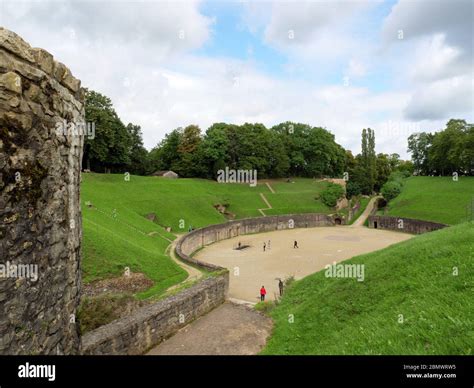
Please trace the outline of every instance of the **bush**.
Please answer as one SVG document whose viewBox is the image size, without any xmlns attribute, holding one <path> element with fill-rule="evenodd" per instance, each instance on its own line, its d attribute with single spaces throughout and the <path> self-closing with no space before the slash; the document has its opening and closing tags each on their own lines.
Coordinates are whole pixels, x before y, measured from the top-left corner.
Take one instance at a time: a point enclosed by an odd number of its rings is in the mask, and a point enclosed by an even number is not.
<svg viewBox="0 0 474 388">
<path fill-rule="evenodd" d="M 357 182 L 353 181 L 348 181 L 346 188 L 347 192 L 347 197 L 349 198 L 360 195 L 362 192 L 362 190 L 360 186 Z"/>
<path fill-rule="evenodd" d="M 398 184 L 403 185 L 403 182 L 406 177 L 405 173 L 401 171 L 395 171 L 391 173 L 387 181 L 388 182 L 394 181 L 400 183 Z"/>
<path fill-rule="evenodd" d="M 394 181 L 389 181 L 385 183 L 382 187 L 381 192 L 384 198 L 388 201 L 392 200 L 400 194 L 402 187 L 401 183 L 398 181 L 392 180 Z"/>
<path fill-rule="evenodd" d="M 277 301 L 272 301 L 258 302 L 254 307 L 256 310 L 265 314 L 270 314 L 271 311 L 277 306 L 279 302 L 276 300 Z"/>
<path fill-rule="evenodd" d="M 337 184 L 332 183 L 330 182 L 325 190 L 322 191 L 320 195 L 321 201 L 326 205 L 330 207 L 332 207 L 336 206 L 338 200 L 343 197 L 345 193 L 343 187 Z"/>
</svg>

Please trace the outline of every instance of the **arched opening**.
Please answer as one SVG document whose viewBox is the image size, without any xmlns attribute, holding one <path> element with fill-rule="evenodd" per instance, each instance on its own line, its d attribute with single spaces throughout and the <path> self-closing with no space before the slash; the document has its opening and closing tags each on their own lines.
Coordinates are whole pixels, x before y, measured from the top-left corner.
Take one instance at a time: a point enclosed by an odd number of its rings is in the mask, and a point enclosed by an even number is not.
<svg viewBox="0 0 474 388">
<path fill-rule="evenodd" d="M 342 222 L 341 218 L 335 218 L 335 224 L 337 225 L 341 225 L 342 223 Z"/>
</svg>

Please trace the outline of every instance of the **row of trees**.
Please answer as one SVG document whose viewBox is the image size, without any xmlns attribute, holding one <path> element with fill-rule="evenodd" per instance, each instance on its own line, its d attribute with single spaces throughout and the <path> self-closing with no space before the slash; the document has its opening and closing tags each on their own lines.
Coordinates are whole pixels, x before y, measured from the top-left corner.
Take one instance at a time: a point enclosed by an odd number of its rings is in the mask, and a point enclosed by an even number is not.
<svg viewBox="0 0 474 388">
<path fill-rule="evenodd" d="M 452 119 L 446 124 L 446 128 L 441 131 L 434 133 L 423 132 L 410 135 L 408 139 L 408 150 L 411 154 L 416 174 L 423 175 L 451 175 L 455 172 L 461 175 L 474 175 L 474 124 L 469 124 L 464 120 L 458 120 Z"/>
<path fill-rule="evenodd" d="M 350 151 L 346 151 L 346 165 L 345 169 L 348 175 L 347 190 L 348 197 L 361 194 L 369 195 L 375 192 L 380 192 L 381 188 L 387 181 L 392 173 L 396 172 L 400 172 L 407 176 L 411 175 L 414 169 L 412 161 L 405 161 L 400 159 L 400 155 L 396 153 L 388 154 L 383 153 L 375 154 L 375 139 L 373 130 L 369 129 L 362 131 L 362 151 L 355 158 Z"/>
<path fill-rule="evenodd" d="M 215 178 L 217 171 L 224 168 L 249 170 L 256 169 L 260 178 L 271 177 L 302 176 L 310 177 L 341 176 L 345 166 L 345 150 L 334 139 L 334 135 L 323 128 L 287 122 L 268 129 L 262 124 L 247 124 L 239 125 L 220 123 L 215 123 L 202 135 L 199 127 L 191 125 L 183 129 L 177 129 L 166 135 L 160 144 L 149 153 L 152 167 L 157 170 L 165 170 L 170 169 L 185 177 Z"/>
<path fill-rule="evenodd" d="M 474 174 L 474 125 L 462 120 L 450 120 L 443 131 L 432 133 L 415 133 L 408 138 L 408 149 L 414 162 L 401 160 L 398 154 L 375 153 L 375 132 L 370 128 L 361 130 L 361 153 L 355 156 L 335 142 L 334 135 L 324 128 L 289 122 L 267 128 L 262 124 L 247 123 L 242 125 L 215 123 L 203 133 L 197 125 L 191 125 L 171 131 L 155 148 L 148 152 L 143 145 L 141 127 L 130 123 L 126 126 L 117 115 L 109 98 L 93 91 L 86 91 L 86 121 L 95 123 L 95 137 L 86 139 L 83 164 L 84 168 L 99 172 L 128 172 L 139 175 L 146 175 L 158 170 L 173 170 L 183 177 L 198 177 L 215 179 L 217 171 L 226 167 L 232 169 L 257 170 L 259 178 L 273 178 L 294 176 L 311 177 L 346 177 L 348 196 L 380 192 L 387 181 L 392 192 L 397 191 L 393 188 L 400 182 L 400 176 L 408 176 L 414 173 L 426 175 Z"/>
</svg>

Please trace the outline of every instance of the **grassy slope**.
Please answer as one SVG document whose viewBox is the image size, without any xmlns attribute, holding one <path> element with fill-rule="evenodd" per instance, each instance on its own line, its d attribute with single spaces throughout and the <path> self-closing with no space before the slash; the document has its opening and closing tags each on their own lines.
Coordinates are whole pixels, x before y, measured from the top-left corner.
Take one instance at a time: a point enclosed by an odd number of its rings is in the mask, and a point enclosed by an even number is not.
<svg viewBox="0 0 474 388">
<path fill-rule="evenodd" d="M 401 194 L 389 203 L 389 210 L 387 214 L 389 215 L 426 220 L 454 225 L 468 220 L 469 213 L 467 209 L 470 205 L 474 197 L 474 177 L 460 177 L 457 182 L 453 181 L 451 177 L 411 177 L 406 180 Z"/>
<path fill-rule="evenodd" d="M 275 215 L 297 213 L 308 213 L 312 212 L 321 213 L 330 213 L 333 211 L 320 201 L 315 199 L 318 194 L 327 186 L 327 182 L 316 181 L 311 179 L 295 178 L 292 183 L 288 183 L 284 180 L 273 181 L 269 182 L 276 193 L 269 192 L 265 193 L 266 197 L 272 205 L 273 209 L 265 210 L 265 214 L 270 215 Z"/>
<path fill-rule="evenodd" d="M 325 187 L 325 183 L 319 183 L 309 179 L 299 179 L 293 184 L 276 182 L 278 193 L 274 194 L 263 184 L 253 188 L 247 185 L 223 184 L 201 179 L 183 179 L 171 180 L 162 178 L 131 176 L 130 181 L 125 181 L 123 175 L 84 174 L 81 190 L 81 197 L 83 217 L 83 262 L 84 282 L 88 282 L 122 274 L 127 265 L 133 271 L 144 273 L 156 283 L 153 288 L 139 295 L 143 298 L 161 293 L 169 287 L 185 279 L 186 273 L 167 256 L 165 252 L 174 235 L 165 231 L 163 226 L 171 226 L 174 232 L 186 232 L 189 226 L 198 227 L 224 222 L 226 218 L 214 208 L 215 204 L 230 204 L 228 210 L 239 218 L 261 216 L 258 209 L 267 207 L 259 193 L 264 193 L 274 208 L 271 214 L 283 214 L 291 212 L 330 212 L 331 210 L 314 199 L 318 191 Z M 156 213 L 159 225 L 144 218 L 150 213 Z M 85 202 L 92 202 L 93 208 L 86 207 Z M 180 228 L 180 220 L 184 221 L 183 228 Z"/>
<path fill-rule="evenodd" d="M 472 245 L 474 238 L 474 225 L 470 222 L 420 236 L 376 252 L 356 257 L 344 263 L 365 264 L 365 281 L 359 282 L 354 279 L 326 278 L 324 270 L 296 282 L 290 287 L 280 303 L 272 312 L 275 323 L 274 332 L 263 353 L 268 354 L 474 354 L 474 281 L 474 259 Z M 453 276 L 453 267 L 459 267 L 459 276 Z M 294 314 L 294 323 L 288 323 L 289 314 Z M 398 323 L 399 314 L 403 314 L 404 323 Z"/>
</svg>

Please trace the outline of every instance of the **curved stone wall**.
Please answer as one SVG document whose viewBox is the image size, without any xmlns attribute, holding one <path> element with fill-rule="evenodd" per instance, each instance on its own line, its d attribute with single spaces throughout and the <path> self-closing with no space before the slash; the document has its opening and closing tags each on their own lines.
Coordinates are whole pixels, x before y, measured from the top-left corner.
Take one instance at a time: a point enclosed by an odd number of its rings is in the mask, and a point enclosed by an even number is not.
<svg viewBox="0 0 474 388">
<path fill-rule="evenodd" d="M 205 245 L 218 241 L 240 235 L 286 229 L 335 225 L 334 217 L 318 214 L 300 214 L 246 219 L 210 226 L 195 230 L 181 237 L 176 246 L 176 252 L 181 259 L 200 268 L 210 271 L 217 272 L 212 276 L 201 280 L 195 285 L 175 295 L 148 306 L 143 307 L 130 316 L 119 319 L 85 334 L 82 338 L 82 350 L 84 354 L 94 355 L 113 354 L 140 354 L 157 345 L 165 339 L 200 316 L 207 313 L 226 301 L 229 284 L 229 273 L 227 269 L 192 258 L 192 253 Z"/>
<path fill-rule="evenodd" d="M 415 219 L 406 218 L 402 217 L 386 216 L 377 216 L 373 215 L 368 218 L 369 227 L 371 228 L 384 229 L 415 234 L 420 234 L 429 232 L 441 229 L 449 226 L 449 225 L 427 221 Z"/>
<path fill-rule="evenodd" d="M 84 123 L 84 95 L 79 82 L 63 64 L 55 61 L 52 55 L 41 49 L 33 48 L 13 32 L 0 28 L 0 354 L 74 354 L 79 352 L 80 344 L 75 316 L 79 300 L 81 223 L 79 195 L 80 187 L 80 171 L 84 136 L 73 128 L 74 124 Z"/>
<path fill-rule="evenodd" d="M 176 246 L 176 252 L 179 257 L 185 261 L 205 268 L 209 270 L 215 270 L 221 268 L 214 265 L 197 260 L 192 257 L 193 252 L 209 244 L 241 235 L 265 232 L 288 229 L 327 226 L 334 226 L 338 217 L 322 214 L 308 213 L 310 214 L 299 214 L 275 216 L 260 217 L 231 221 L 221 224 L 213 225 L 195 230 L 182 237 Z"/>
</svg>

